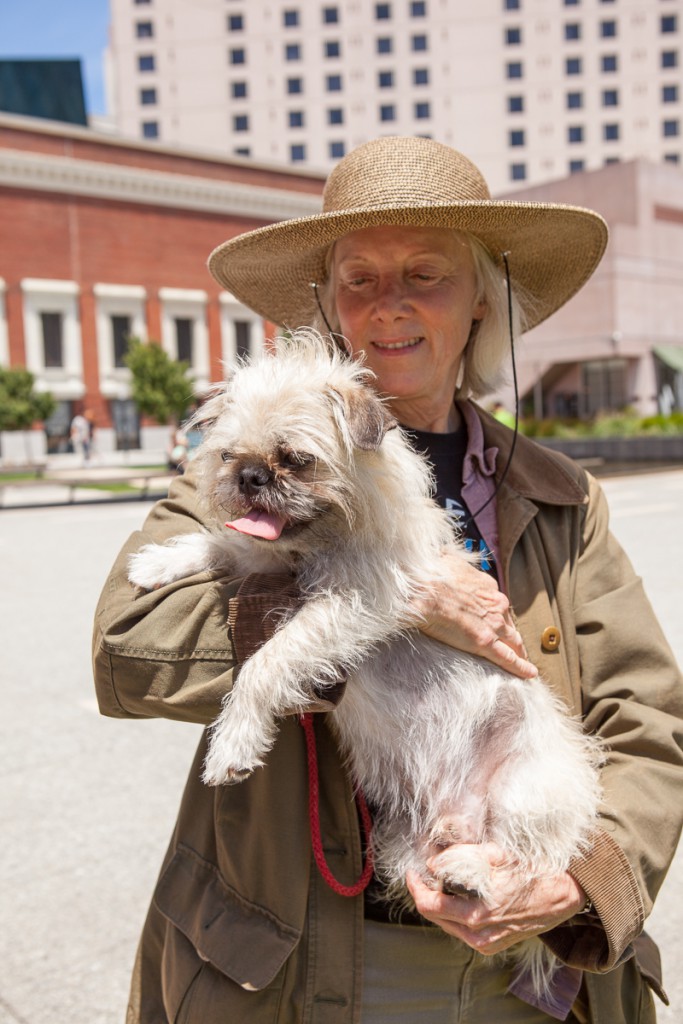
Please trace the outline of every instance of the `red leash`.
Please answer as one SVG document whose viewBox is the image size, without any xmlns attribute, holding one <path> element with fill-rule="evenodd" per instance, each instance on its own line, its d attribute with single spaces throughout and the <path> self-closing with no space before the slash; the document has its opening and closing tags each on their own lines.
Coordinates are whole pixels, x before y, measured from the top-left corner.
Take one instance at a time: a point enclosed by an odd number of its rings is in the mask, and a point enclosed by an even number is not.
<svg viewBox="0 0 683 1024">
<path fill-rule="evenodd" d="M 299 715 L 299 720 L 304 730 L 307 750 L 309 785 L 309 815 L 313 853 L 317 867 L 326 883 L 338 894 L 345 897 L 354 897 L 361 894 L 369 883 L 373 873 L 373 862 L 370 842 L 372 827 L 372 819 L 362 792 L 357 790 L 356 799 L 366 840 L 366 854 L 364 867 L 361 875 L 356 883 L 350 886 L 343 885 L 334 877 L 325 859 L 320 828 L 318 769 L 316 743 L 314 730 L 313 713 Z"/>
</svg>

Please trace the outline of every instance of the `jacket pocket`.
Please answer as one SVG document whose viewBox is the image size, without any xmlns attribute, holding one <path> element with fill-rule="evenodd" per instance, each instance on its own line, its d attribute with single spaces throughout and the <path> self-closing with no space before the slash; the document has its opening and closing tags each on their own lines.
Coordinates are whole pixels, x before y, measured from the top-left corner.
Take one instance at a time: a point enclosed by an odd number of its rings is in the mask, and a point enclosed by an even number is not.
<svg viewBox="0 0 683 1024">
<path fill-rule="evenodd" d="M 271 985 L 300 939 L 300 931 L 277 919 L 272 913 L 242 897 L 224 882 L 217 868 L 184 844 L 179 845 L 159 881 L 154 898 L 157 908 L 191 945 L 199 960 L 194 958 L 195 972 L 188 970 L 188 964 L 182 972 L 186 979 L 185 991 L 190 1002 L 194 1002 L 194 992 L 187 992 L 187 988 L 201 982 L 202 978 L 197 969 L 203 961 L 247 992 L 260 991 Z M 166 941 L 181 947 L 174 951 L 186 961 L 186 944 L 178 937 Z M 173 1001 L 178 1009 L 183 993 L 176 993 Z M 174 958 L 174 952 L 170 947 L 164 952 Z"/>
</svg>

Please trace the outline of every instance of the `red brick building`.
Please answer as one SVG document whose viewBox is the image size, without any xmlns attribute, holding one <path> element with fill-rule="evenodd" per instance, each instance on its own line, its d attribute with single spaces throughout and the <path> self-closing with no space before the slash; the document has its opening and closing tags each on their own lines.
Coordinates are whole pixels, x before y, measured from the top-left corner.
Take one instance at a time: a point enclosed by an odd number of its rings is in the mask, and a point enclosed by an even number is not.
<svg viewBox="0 0 683 1024">
<path fill-rule="evenodd" d="M 131 447 L 159 447 L 159 428 L 140 427 L 130 396 L 130 375 L 123 362 L 128 335 L 159 341 L 173 358 L 189 359 L 198 391 L 220 378 L 237 353 L 256 351 L 262 343 L 266 326 L 254 313 L 220 290 L 205 268 L 207 256 L 217 244 L 244 231 L 286 218 L 318 212 L 324 177 L 236 158 L 229 160 L 123 140 L 76 127 L 0 113 L 0 365 L 27 366 L 35 375 L 38 388 L 53 393 L 59 409 L 45 428 L 48 451 L 63 450 L 72 414 L 87 408 L 94 413 L 100 451 Z M 2 436 L 5 457 L 11 437 Z"/>
</svg>

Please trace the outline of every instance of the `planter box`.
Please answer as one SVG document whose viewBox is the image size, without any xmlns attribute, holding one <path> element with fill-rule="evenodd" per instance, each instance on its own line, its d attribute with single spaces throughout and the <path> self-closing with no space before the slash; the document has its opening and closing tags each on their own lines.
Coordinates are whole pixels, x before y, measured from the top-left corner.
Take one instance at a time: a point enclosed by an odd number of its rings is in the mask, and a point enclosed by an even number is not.
<svg viewBox="0 0 683 1024">
<path fill-rule="evenodd" d="M 612 437 L 606 438 L 579 438 L 573 439 L 539 438 L 535 439 L 544 446 L 563 453 L 576 461 L 597 460 L 606 463 L 683 463 L 683 435 L 669 436 L 639 437 L 627 438 Z"/>
</svg>

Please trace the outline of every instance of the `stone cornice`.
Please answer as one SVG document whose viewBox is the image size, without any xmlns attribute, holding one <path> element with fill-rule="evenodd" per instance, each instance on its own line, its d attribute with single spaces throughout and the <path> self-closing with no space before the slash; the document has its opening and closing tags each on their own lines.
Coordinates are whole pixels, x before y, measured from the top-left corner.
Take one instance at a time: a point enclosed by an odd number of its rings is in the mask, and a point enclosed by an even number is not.
<svg viewBox="0 0 683 1024">
<path fill-rule="evenodd" d="M 255 217 L 269 222 L 314 214 L 320 211 L 321 201 L 319 196 L 259 186 L 221 182 L 206 178 L 141 169 L 115 164 L 33 153 L 10 149 L 0 149 L 0 186 L 66 194 L 116 201 L 202 211 L 222 215 L 235 215 Z"/>
</svg>

